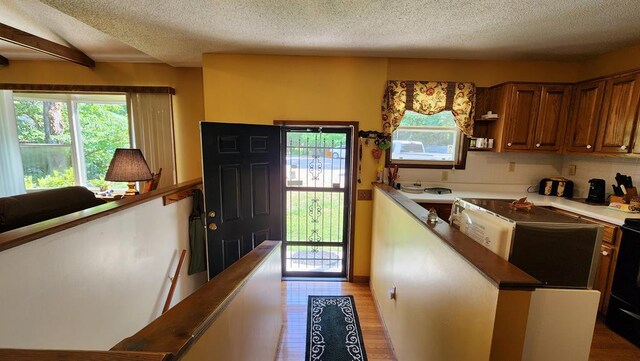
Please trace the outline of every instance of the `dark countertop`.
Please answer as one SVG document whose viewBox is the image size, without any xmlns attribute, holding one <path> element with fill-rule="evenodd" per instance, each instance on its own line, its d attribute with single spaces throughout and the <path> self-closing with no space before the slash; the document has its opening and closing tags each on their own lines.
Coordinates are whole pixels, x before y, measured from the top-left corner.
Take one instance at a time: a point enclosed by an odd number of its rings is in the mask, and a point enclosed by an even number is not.
<svg viewBox="0 0 640 361">
<path fill-rule="evenodd" d="M 428 211 L 412 200 L 408 198 L 401 192 L 387 185 L 379 183 L 373 183 L 374 187 L 378 188 L 400 206 L 406 210 L 443 241 L 450 246 L 500 289 L 519 290 L 532 290 L 542 285 L 539 281 L 494 253 L 444 221 L 439 222 L 435 225 L 426 223 Z"/>
<path fill-rule="evenodd" d="M 584 220 L 547 209 L 535 206 L 528 210 L 515 210 L 510 207 L 511 200 L 489 199 L 464 198 L 463 200 L 487 210 L 498 215 L 517 222 L 553 223 L 576 224 L 591 224 L 593 223 Z"/>
</svg>

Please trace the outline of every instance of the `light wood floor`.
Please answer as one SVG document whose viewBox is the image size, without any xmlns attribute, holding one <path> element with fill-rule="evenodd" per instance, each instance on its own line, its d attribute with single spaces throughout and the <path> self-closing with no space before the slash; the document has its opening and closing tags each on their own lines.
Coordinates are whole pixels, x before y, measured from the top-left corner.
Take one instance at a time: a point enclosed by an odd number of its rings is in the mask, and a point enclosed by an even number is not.
<svg viewBox="0 0 640 361">
<path fill-rule="evenodd" d="M 596 323 L 589 361 L 636 361 L 640 360 L 640 349 L 608 328 L 599 318 Z"/>
<path fill-rule="evenodd" d="M 305 344 L 306 331 L 307 301 L 309 295 L 352 295 L 354 298 L 364 339 L 365 347 L 369 361 L 395 360 L 385 337 L 383 328 L 369 289 L 368 285 L 343 282 L 299 281 L 282 281 L 283 307 L 283 327 L 278 354 L 278 361 L 304 361 L 306 342 Z M 602 321 L 598 319 L 595 329 L 589 361 L 640 361 L 640 349 L 606 327 Z"/>
<path fill-rule="evenodd" d="M 367 284 L 357 284 L 345 282 L 297 281 L 282 281 L 283 307 L 283 327 L 278 354 L 278 361 L 301 361 L 305 359 L 307 303 L 309 295 L 353 295 L 362 332 L 366 352 L 369 361 L 394 360 L 388 344 L 385 337 L 383 328 Z"/>
</svg>

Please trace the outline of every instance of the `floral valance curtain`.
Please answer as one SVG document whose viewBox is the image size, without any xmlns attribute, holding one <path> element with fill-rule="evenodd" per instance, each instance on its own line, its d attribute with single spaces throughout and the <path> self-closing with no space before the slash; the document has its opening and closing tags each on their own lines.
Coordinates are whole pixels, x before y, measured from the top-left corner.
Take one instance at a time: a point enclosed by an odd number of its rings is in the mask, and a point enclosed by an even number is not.
<svg viewBox="0 0 640 361">
<path fill-rule="evenodd" d="M 382 104 L 383 129 L 385 133 L 391 133 L 397 129 L 406 110 L 411 110 L 420 114 L 431 115 L 447 110 L 451 110 L 458 127 L 463 133 L 469 136 L 473 135 L 473 115 L 475 107 L 475 83 L 414 81 L 389 80 L 387 85 Z"/>
</svg>

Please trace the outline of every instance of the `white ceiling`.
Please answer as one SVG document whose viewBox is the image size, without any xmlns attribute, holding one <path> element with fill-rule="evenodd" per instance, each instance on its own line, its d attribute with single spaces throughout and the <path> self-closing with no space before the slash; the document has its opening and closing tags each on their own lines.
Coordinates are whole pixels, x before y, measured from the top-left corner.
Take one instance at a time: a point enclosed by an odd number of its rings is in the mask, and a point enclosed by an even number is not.
<svg viewBox="0 0 640 361">
<path fill-rule="evenodd" d="M 0 5 L 8 4 L 30 15 L 38 23 L 46 25 L 53 33 L 97 60 L 127 61 L 132 58 L 149 61 L 159 60 L 175 66 L 200 66 L 202 53 L 223 53 L 372 56 L 483 59 L 577 60 L 616 49 L 640 43 L 640 0 L 409 0 L 173 0 L 40 0 L 41 4 L 34 0 L 0 0 Z M 14 26 L 35 33 L 28 22 L 25 27 Z"/>
</svg>

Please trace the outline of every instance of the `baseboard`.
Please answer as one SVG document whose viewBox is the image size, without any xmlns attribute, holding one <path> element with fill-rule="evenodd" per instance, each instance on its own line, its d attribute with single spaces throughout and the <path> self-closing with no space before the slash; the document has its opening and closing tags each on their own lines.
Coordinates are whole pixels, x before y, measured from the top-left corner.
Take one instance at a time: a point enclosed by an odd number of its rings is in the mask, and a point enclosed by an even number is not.
<svg viewBox="0 0 640 361">
<path fill-rule="evenodd" d="M 370 282 L 369 286 L 374 304 L 379 318 L 383 329 L 384 336 L 390 349 L 393 359 L 392 361 L 398 361 L 393 344 L 389 335 L 385 321 L 383 317 L 378 303 L 373 285 Z M 368 276 L 365 277 L 369 278 Z"/>
<path fill-rule="evenodd" d="M 370 276 L 359 276 L 355 275 L 354 274 L 352 283 L 362 283 L 369 284 L 370 278 Z"/>
</svg>

